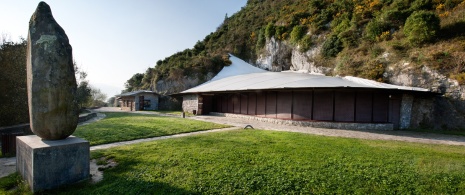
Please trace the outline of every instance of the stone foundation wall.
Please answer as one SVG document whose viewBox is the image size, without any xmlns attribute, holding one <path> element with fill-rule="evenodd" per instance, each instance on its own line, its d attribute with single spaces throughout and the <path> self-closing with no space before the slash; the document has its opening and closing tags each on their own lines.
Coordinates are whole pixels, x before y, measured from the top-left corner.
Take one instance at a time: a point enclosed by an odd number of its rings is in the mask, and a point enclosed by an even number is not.
<svg viewBox="0 0 465 195">
<path fill-rule="evenodd" d="M 400 122 L 399 120 L 400 129 L 406 129 L 410 127 L 412 111 L 412 106 L 414 98 L 413 95 L 403 94 L 401 102 L 400 115 Z"/>
<path fill-rule="evenodd" d="M 193 113 L 194 109 L 197 113 L 198 109 L 198 95 L 194 94 L 192 95 L 184 95 L 183 97 L 182 108 L 184 112 L 186 112 Z"/>
<path fill-rule="evenodd" d="M 389 123 L 378 124 L 370 123 L 353 123 L 335 122 L 313 121 L 302 121 L 286 120 L 269 118 L 265 118 L 247 115 L 234 114 L 226 113 L 210 112 L 210 115 L 230 117 L 236 118 L 240 118 L 250 120 L 256 120 L 258 121 L 279 124 L 291 125 L 309 127 L 323 128 L 336 129 L 361 130 L 393 130 L 394 128 L 393 124 Z"/>
</svg>

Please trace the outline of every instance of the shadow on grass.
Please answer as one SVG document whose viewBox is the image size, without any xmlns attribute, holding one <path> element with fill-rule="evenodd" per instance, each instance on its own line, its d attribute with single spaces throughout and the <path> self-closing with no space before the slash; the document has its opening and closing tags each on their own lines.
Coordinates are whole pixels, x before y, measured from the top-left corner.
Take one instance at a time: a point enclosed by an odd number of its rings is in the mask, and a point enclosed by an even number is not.
<svg viewBox="0 0 465 195">
<path fill-rule="evenodd" d="M 88 180 L 75 184 L 70 185 L 52 190 L 46 190 L 35 194 L 139 194 L 198 194 L 198 193 L 190 191 L 170 185 L 171 184 L 156 181 L 156 179 L 144 177 L 146 175 L 150 175 L 149 169 L 135 168 L 145 163 L 135 160 L 123 160 L 125 161 L 115 167 L 104 170 L 104 176 L 103 180 L 97 183 L 93 184 Z"/>
</svg>

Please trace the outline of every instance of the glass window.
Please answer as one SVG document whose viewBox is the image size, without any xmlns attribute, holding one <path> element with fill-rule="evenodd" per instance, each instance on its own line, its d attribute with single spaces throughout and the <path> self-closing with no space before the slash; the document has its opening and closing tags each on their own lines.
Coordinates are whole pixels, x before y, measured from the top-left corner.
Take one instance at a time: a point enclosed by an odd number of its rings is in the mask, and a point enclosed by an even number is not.
<svg viewBox="0 0 465 195">
<path fill-rule="evenodd" d="M 144 107 L 151 107 L 151 103 L 150 100 L 144 100 Z"/>
</svg>

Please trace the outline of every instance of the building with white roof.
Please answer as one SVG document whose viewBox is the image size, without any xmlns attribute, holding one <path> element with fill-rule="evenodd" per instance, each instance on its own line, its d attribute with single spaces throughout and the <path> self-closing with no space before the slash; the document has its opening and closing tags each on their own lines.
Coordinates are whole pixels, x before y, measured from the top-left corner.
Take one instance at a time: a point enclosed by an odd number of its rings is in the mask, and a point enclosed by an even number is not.
<svg viewBox="0 0 465 195">
<path fill-rule="evenodd" d="M 213 78 L 209 81 L 196 87 L 180 92 L 183 96 L 183 110 L 187 112 L 194 112 L 198 114 L 218 113 L 261 120 L 271 121 L 275 118 L 277 122 L 288 121 L 303 121 L 307 125 L 317 126 L 336 122 L 340 125 L 330 124 L 329 127 L 336 128 L 340 126 L 344 128 L 354 127 L 356 129 L 367 124 L 386 125 L 382 129 L 403 129 L 409 127 L 414 97 L 430 97 L 436 95 L 427 89 L 412 87 L 393 85 L 355 77 L 336 77 L 296 72 L 271 72 L 260 69 L 249 64 L 236 57 L 230 55 L 231 65 L 225 67 Z"/>
</svg>

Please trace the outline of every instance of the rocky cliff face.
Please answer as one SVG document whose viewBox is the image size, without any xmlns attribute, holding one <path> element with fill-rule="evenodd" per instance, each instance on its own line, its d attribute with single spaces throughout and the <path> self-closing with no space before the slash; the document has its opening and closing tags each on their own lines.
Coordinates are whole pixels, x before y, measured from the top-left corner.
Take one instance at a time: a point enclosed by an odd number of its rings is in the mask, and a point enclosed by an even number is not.
<svg viewBox="0 0 465 195">
<path fill-rule="evenodd" d="M 414 128 L 456 129 L 465 129 L 465 86 L 461 85 L 455 80 L 451 79 L 444 75 L 423 65 L 420 69 L 413 67 L 409 61 L 400 61 L 396 62 L 390 61 L 390 53 L 385 52 L 379 57 L 388 62 L 384 74 L 383 74 L 385 81 L 392 84 L 425 88 L 444 95 L 438 95 L 432 98 L 425 98 L 419 97 L 414 100 L 411 123 Z M 321 49 L 321 45 L 316 45 L 306 52 L 300 52 L 298 46 L 294 46 L 286 42 L 277 41 L 273 38 L 267 41 L 264 49 L 257 59 L 256 64 L 260 68 L 272 71 L 290 70 L 324 74 L 329 75 L 334 71 L 334 67 L 329 67 L 321 66 L 318 57 Z"/>
<path fill-rule="evenodd" d="M 318 61 L 317 58 L 319 54 L 321 49 L 321 45 L 316 45 L 306 52 L 300 52 L 298 46 L 294 46 L 285 41 L 286 42 L 277 41 L 273 38 L 269 39 L 271 40 L 267 40 L 265 47 L 262 54 L 260 54 L 256 62 L 257 66 L 263 69 L 271 71 L 280 71 L 287 70 L 298 71 L 302 71 L 310 73 L 329 74 L 332 70 L 332 68 L 325 67 L 317 65 Z"/>
<path fill-rule="evenodd" d="M 184 76 L 181 80 L 160 80 L 156 83 L 155 87 L 155 91 L 158 93 L 167 95 L 180 92 L 191 88 L 199 85 L 211 79 L 215 76 L 212 72 L 209 73 L 203 77 L 203 76 L 194 75 L 193 77 Z M 204 78 L 205 79 L 200 79 L 200 78 Z"/>
<path fill-rule="evenodd" d="M 465 86 L 461 86 L 456 80 L 450 79 L 434 70 L 432 70 L 426 66 L 422 66 L 420 70 L 416 70 L 410 66 L 409 62 L 401 61 L 387 68 L 385 74 L 389 82 L 393 84 L 400 85 L 420 87 L 430 89 L 431 91 L 443 94 L 432 99 L 417 99 L 414 117 L 412 120 L 412 124 L 416 127 L 432 127 L 436 129 L 461 129 L 465 128 Z"/>
</svg>

